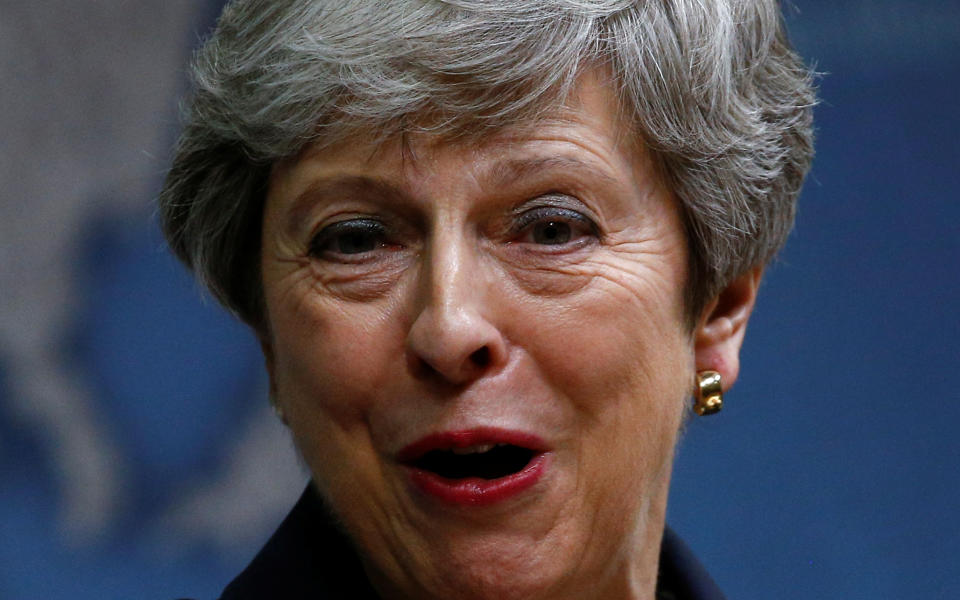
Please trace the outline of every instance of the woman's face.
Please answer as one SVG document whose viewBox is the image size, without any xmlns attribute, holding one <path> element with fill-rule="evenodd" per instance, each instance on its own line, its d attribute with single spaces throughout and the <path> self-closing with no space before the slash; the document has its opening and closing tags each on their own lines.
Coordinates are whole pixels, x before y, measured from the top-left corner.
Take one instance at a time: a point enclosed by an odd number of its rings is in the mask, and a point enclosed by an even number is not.
<svg viewBox="0 0 960 600">
<path fill-rule="evenodd" d="M 676 201 L 658 178 L 647 152 L 630 144 L 613 102 L 595 78 L 584 78 L 572 107 L 536 128 L 503 131 L 482 144 L 460 145 L 419 135 L 376 146 L 361 138 L 324 150 L 310 149 L 274 170 L 265 209 L 262 268 L 269 331 L 263 339 L 274 392 L 316 483 L 362 552 L 368 572 L 387 597 L 500 598 L 614 597 L 638 590 L 652 591 L 674 445 L 694 373 L 693 342 L 685 327 L 682 300 L 688 252 Z"/>
</svg>

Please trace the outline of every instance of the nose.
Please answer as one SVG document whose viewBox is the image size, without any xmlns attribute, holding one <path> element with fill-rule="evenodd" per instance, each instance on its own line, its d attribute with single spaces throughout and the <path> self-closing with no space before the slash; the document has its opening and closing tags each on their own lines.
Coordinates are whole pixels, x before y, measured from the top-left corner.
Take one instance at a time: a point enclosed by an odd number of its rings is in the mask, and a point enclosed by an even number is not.
<svg viewBox="0 0 960 600">
<path fill-rule="evenodd" d="M 408 333 L 407 346 L 413 372 L 419 378 L 439 380 L 454 385 L 464 385 L 501 368 L 506 363 L 508 351 L 505 339 L 493 320 L 498 308 L 491 290 L 495 287 L 481 270 L 479 258 L 468 242 L 450 233 L 439 239 L 437 237 L 427 250 L 418 283 L 417 301 L 418 313 Z"/>
</svg>

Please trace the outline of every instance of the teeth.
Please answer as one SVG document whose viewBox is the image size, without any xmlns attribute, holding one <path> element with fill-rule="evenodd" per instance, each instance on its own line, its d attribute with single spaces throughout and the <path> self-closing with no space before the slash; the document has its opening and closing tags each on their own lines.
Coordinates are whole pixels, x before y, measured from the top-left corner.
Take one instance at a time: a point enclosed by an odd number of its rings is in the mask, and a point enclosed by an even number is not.
<svg viewBox="0 0 960 600">
<path fill-rule="evenodd" d="M 504 444 L 483 444 L 479 445 L 476 445 L 459 448 L 451 448 L 450 450 L 457 455 L 464 455 L 482 453 L 492 450 L 495 446 L 499 446 Z"/>
</svg>

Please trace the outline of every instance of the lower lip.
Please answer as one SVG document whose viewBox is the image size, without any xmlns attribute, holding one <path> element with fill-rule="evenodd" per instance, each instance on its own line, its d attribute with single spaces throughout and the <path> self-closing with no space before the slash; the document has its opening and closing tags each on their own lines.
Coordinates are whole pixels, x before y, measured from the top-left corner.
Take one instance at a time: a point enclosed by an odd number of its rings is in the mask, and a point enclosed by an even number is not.
<svg viewBox="0 0 960 600">
<path fill-rule="evenodd" d="M 501 502 L 517 496 L 537 483 L 544 473 L 546 467 L 547 455 L 542 453 L 537 455 L 519 472 L 500 478 L 491 480 L 473 477 L 460 479 L 451 479 L 442 477 L 432 472 L 408 466 L 409 473 L 413 484 L 421 491 L 448 504 L 463 506 L 486 506 Z"/>
</svg>

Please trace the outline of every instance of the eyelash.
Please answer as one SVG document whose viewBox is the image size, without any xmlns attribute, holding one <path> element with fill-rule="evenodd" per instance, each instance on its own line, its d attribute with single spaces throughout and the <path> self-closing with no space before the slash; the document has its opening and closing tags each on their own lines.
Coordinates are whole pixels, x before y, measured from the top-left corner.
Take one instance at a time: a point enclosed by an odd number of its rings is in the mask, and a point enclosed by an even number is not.
<svg viewBox="0 0 960 600">
<path fill-rule="evenodd" d="M 575 210 L 561 207 L 544 206 L 530 209 L 520 214 L 511 231 L 512 237 L 516 238 L 525 234 L 536 235 L 535 227 L 539 224 L 560 224 L 570 228 L 570 239 L 555 244 L 547 243 L 540 244 L 535 241 L 529 242 L 539 246 L 547 246 L 551 245 L 567 247 L 572 243 L 576 243 L 586 236 L 598 238 L 599 232 L 595 222 L 585 215 Z"/>
<path fill-rule="evenodd" d="M 386 228 L 383 223 L 376 219 L 366 218 L 357 218 L 336 222 L 323 228 L 309 241 L 308 254 L 315 258 L 328 260 L 332 259 L 341 262 L 361 262 L 369 253 L 389 245 Z M 353 243 L 362 246 L 370 245 L 370 249 L 362 249 L 355 252 L 344 252 L 344 242 Z M 331 249 L 332 244 L 338 244 L 337 248 Z M 354 236 L 352 241 L 345 236 Z M 332 254 L 337 256 L 333 259 Z"/>
<path fill-rule="evenodd" d="M 569 250 L 572 245 L 582 246 L 586 238 L 599 238 L 599 231 L 593 220 L 576 210 L 553 206 L 538 206 L 518 214 L 508 233 L 511 242 L 520 242 L 541 248 L 545 251 L 556 251 Z M 309 242 L 307 253 L 312 258 L 331 262 L 350 263 L 361 263 L 372 259 L 371 254 L 381 249 L 392 246 L 387 226 L 377 218 L 353 218 L 330 224 L 318 231 Z M 534 238 L 538 233 L 557 236 L 550 240 L 539 242 Z M 542 224 L 546 227 L 542 230 L 535 229 Z M 529 235 L 532 239 L 523 239 Z"/>
</svg>

